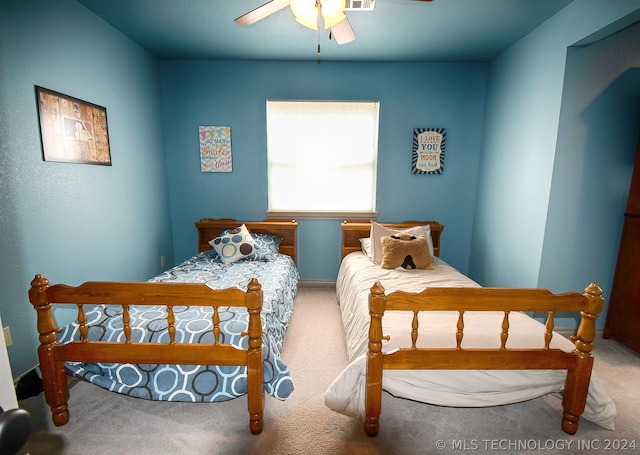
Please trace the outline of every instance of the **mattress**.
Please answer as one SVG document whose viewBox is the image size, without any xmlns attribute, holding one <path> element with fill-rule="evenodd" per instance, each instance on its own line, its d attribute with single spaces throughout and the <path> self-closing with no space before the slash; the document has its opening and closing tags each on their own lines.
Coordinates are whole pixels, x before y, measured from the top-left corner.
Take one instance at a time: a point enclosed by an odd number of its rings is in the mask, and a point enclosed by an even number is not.
<svg viewBox="0 0 640 455">
<path fill-rule="evenodd" d="M 337 280 L 337 296 L 340 306 L 349 364 L 325 392 L 325 404 L 334 411 L 364 419 L 365 412 L 364 403 L 366 375 L 366 358 L 369 322 L 368 297 L 371 286 L 379 280 L 387 294 L 397 290 L 419 292 L 429 287 L 475 287 L 479 285 L 442 260 L 436 257 L 433 270 L 382 269 L 361 252 L 354 252 L 344 258 Z M 567 370 L 385 370 L 383 374 L 383 389 L 396 396 L 436 405 L 460 407 L 477 407 L 503 405 L 532 399 L 551 393 L 562 393 Z M 462 348 L 496 348 L 500 347 L 500 333 L 504 312 L 464 312 L 465 327 Z M 439 311 L 422 313 L 417 347 L 452 348 L 456 346 L 455 332 L 458 312 Z M 545 325 L 524 313 L 512 312 L 509 316 L 510 327 L 507 348 L 543 348 Z M 605 428 L 613 429 L 616 406 L 594 373 L 592 374 L 586 408 L 583 416 Z M 383 342 L 383 352 L 391 352 L 398 348 L 411 346 L 410 331 L 412 312 L 392 312 L 385 314 L 382 319 L 384 335 L 389 335 L 391 340 Z M 550 347 L 570 352 L 574 349 L 573 342 L 554 332 Z"/>
<path fill-rule="evenodd" d="M 296 265 L 290 257 L 279 253 L 270 261 L 241 260 L 232 264 L 223 264 L 214 252 L 210 251 L 201 253 L 151 279 L 157 282 L 187 282 L 204 283 L 213 289 L 239 288 L 246 291 L 250 279 L 256 277 L 262 286 L 263 304 L 261 319 L 263 329 L 265 393 L 284 401 L 293 390 L 293 381 L 290 371 L 281 358 L 282 343 L 291 318 L 299 277 Z M 142 365 L 126 363 L 88 363 L 66 362 L 66 368 L 70 374 L 109 390 L 134 397 L 162 401 L 212 402 L 229 400 L 245 394 L 247 390 L 246 366 L 170 365 Z M 176 343 L 193 342 L 213 343 L 212 324 L 212 307 L 174 307 L 176 335 Z M 143 307 L 130 306 L 131 341 L 136 342 L 168 342 L 166 306 Z M 123 341 L 122 320 L 122 308 L 117 306 L 96 306 L 86 312 L 89 341 Z M 247 347 L 248 339 L 240 334 L 248 329 L 248 313 L 245 307 L 221 307 L 219 311 L 222 334 L 221 342 L 243 348 Z M 57 340 L 62 343 L 80 339 L 78 322 L 74 322 L 63 329 Z"/>
</svg>

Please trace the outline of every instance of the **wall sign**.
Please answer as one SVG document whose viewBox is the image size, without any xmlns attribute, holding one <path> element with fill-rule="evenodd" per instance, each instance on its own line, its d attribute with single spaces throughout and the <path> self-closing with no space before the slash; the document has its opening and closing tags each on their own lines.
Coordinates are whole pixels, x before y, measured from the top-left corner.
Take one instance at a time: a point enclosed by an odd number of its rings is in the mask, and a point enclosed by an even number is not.
<svg viewBox="0 0 640 455">
<path fill-rule="evenodd" d="M 221 126 L 199 126 L 199 136 L 201 167 L 201 172 L 232 172 L 231 130 L 231 127 Z"/>
<path fill-rule="evenodd" d="M 411 174 L 443 174 L 446 137 L 446 128 L 414 128 L 413 141 L 412 163 Z"/>
</svg>

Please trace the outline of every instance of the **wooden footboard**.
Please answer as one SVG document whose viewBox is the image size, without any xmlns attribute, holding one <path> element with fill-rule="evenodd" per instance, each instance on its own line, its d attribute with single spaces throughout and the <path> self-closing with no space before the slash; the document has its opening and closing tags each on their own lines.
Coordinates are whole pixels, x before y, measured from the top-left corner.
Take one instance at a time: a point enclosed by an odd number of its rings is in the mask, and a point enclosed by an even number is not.
<svg viewBox="0 0 640 455">
<path fill-rule="evenodd" d="M 227 365 L 247 366 L 248 386 L 248 409 L 250 417 L 250 429 L 253 434 L 260 434 L 263 428 L 263 407 L 264 401 L 262 328 L 260 318 L 263 299 L 261 285 L 256 279 L 252 279 L 246 292 L 238 289 L 214 290 L 204 284 L 148 282 L 133 283 L 117 282 L 88 282 L 76 287 L 59 284 L 50 286 L 48 279 L 36 274 L 29 291 L 29 298 L 37 312 L 37 322 L 40 344 L 38 351 L 46 400 L 51 409 L 55 425 L 63 425 L 69 421 L 68 405 L 69 393 L 64 365 L 64 361 L 95 362 L 122 362 L 150 364 Z M 173 306 L 213 306 L 213 327 L 214 343 L 185 344 L 176 342 Z M 132 342 L 129 321 L 129 305 L 143 306 L 166 305 L 169 343 Z M 89 341 L 87 337 L 88 327 L 83 306 L 98 304 L 122 306 L 124 342 Z M 220 343 L 220 322 L 218 312 L 218 306 L 246 307 L 249 313 L 248 336 L 248 349 L 239 349 L 231 345 Z M 73 304 L 77 306 L 82 340 L 61 344 L 57 340 L 58 329 L 51 310 L 53 304 Z"/>
<path fill-rule="evenodd" d="M 578 428 L 579 418 L 584 411 L 593 363 L 592 344 L 595 337 L 595 322 L 604 306 L 602 291 L 594 282 L 586 288 L 584 294 L 575 293 L 555 294 L 543 289 L 455 288 L 431 288 L 419 293 L 394 292 L 387 295 L 379 282 L 371 288 L 369 299 L 370 326 L 367 363 L 365 431 L 370 437 L 378 434 L 382 394 L 382 378 L 384 369 L 453 369 L 458 370 L 491 369 L 568 369 L 563 399 L 562 429 L 569 434 L 575 434 Z M 419 315 L 422 311 L 454 311 L 459 314 L 455 330 L 456 348 L 417 348 Z M 464 314 L 468 311 L 497 311 L 504 312 L 501 332 L 496 335 L 500 340 L 501 347 L 496 349 L 463 348 L 464 332 Z M 548 313 L 542 349 L 511 349 L 506 347 L 509 334 L 509 313 L 518 311 L 543 311 Z M 390 310 L 410 311 L 414 313 L 411 326 L 407 329 L 411 334 L 411 346 L 388 354 L 382 352 L 383 333 L 382 320 L 385 312 Z M 568 353 L 550 347 L 554 326 L 554 312 L 580 312 L 581 320 L 576 336 L 572 338 L 575 345 L 573 352 Z"/>
</svg>

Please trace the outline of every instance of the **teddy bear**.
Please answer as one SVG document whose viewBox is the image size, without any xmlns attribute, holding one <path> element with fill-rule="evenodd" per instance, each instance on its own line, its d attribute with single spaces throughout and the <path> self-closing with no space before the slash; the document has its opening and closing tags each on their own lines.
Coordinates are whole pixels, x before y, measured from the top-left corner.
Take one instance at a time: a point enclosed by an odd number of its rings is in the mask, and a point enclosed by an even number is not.
<svg viewBox="0 0 640 455">
<path fill-rule="evenodd" d="M 400 233 L 392 236 L 383 236 L 380 240 L 382 248 L 383 256 L 381 267 L 387 269 L 393 269 L 399 267 L 407 269 L 433 269 L 433 258 L 429 252 L 426 237 L 422 235 L 417 237 L 406 233 Z"/>
</svg>

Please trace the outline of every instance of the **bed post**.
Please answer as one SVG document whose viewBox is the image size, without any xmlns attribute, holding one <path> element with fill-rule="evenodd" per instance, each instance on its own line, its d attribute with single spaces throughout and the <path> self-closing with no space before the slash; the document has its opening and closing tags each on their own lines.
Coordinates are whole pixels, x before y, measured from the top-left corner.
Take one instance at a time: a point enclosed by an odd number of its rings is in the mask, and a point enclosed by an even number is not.
<svg viewBox="0 0 640 455">
<path fill-rule="evenodd" d="M 250 416 L 250 427 L 252 434 L 259 434 L 262 432 L 264 423 L 263 418 L 264 400 L 263 373 L 264 364 L 263 353 L 261 313 L 262 309 L 263 295 L 260 284 L 256 278 L 252 278 L 248 286 L 245 298 L 247 307 L 249 314 L 247 364 L 247 383 L 248 409 Z"/>
<path fill-rule="evenodd" d="M 51 310 L 51 304 L 48 299 L 47 292 L 49 281 L 41 275 L 37 274 L 32 281 L 29 293 L 29 299 L 37 312 L 37 327 L 39 334 L 40 345 L 38 351 L 40 365 L 46 401 L 52 412 L 52 419 L 55 425 L 60 426 L 68 423 L 69 417 L 67 404 L 69 397 L 69 391 L 63 362 L 59 361 L 53 348 L 58 344 L 57 337 L 57 328 Z"/>
<path fill-rule="evenodd" d="M 369 338 L 367 360 L 365 402 L 366 417 L 365 424 L 365 431 L 368 436 L 373 437 L 377 435 L 379 430 L 379 417 L 381 412 L 383 367 L 382 344 L 383 335 L 382 330 L 382 317 L 386 308 L 386 300 L 385 291 L 380 282 L 376 282 L 370 290 L 369 301 L 369 312 L 371 319 L 369 331 Z"/>
<path fill-rule="evenodd" d="M 584 295 L 587 299 L 585 307 L 581 312 L 581 321 L 574 341 L 576 348 L 573 353 L 577 356 L 575 368 L 568 370 L 563 399 L 563 407 L 562 430 L 572 435 L 577 432 L 580 416 L 584 411 L 594 358 L 592 354 L 593 342 L 595 338 L 595 321 L 604 308 L 604 300 L 602 296 L 602 290 L 597 283 L 591 283 L 585 290 Z"/>
</svg>

